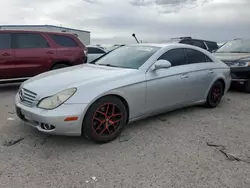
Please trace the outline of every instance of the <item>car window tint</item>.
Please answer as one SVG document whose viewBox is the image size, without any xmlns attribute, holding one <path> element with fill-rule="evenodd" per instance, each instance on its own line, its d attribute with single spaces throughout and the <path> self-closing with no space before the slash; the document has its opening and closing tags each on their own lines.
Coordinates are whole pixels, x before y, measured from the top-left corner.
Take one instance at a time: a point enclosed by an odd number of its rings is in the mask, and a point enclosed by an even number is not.
<svg viewBox="0 0 250 188">
<path fill-rule="evenodd" d="M 187 57 L 189 65 L 190 64 L 197 63 L 212 62 L 212 60 L 206 55 L 201 52 L 200 52 L 196 50 L 190 49 L 186 49 Z"/>
<path fill-rule="evenodd" d="M 76 42 L 71 38 L 67 36 L 58 35 L 52 34 L 49 35 L 55 43 L 61 46 L 66 47 L 74 47 L 78 46 Z"/>
<path fill-rule="evenodd" d="M 162 59 L 164 60 L 168 60 L 172 65 L 173 66 L 177 66 L 186 64 L 186 57 L 184 51 L 184 49 L 172 49 L 174 50 L 170 50 L 165 53 L 159 58 L 158 59 L 158 60 Z"/>
<path fill-rule="evenodd" d="M 180 43 L 185 44 L 193 45 L 193 42 L 190 40 L 183 40 L 181 41 L 180 42 Z"/>
<path fill-rule="evenodd" d="M 206 45 L 208 46 L 209 50 L 215 50 L 219 47 L 218 46 L 216 42 L 205 41 Z"/>
<path fill-rule="evenodd" d="M 87 47 L 88 51 L 88 54 L 101 54 L 106 53 L 104 51 L 98 48 L 92 47 Z"/>
<path fill-rule="evenodd" d="M 11 47 L 11 38 L 10 34 L 6 33 L 1 33 L 0 36 L 0 49 L 10 49 Z"/>
<path fill-rule="evenodd" d="M 15 47 L 18 48 L 22 49 L 37 48 L 48 48 L 49 46 L 47 42 L 40 34 L 26 33 L 17 33 L 19 34 L 14 34 L 15 38 Z"/>
<path fill-rule="evenodd" d="M 203 49 L 207 49 L 203 41 L 195 40 L 193 40 L 193 45 L 199 47 Z"/>
</svg>

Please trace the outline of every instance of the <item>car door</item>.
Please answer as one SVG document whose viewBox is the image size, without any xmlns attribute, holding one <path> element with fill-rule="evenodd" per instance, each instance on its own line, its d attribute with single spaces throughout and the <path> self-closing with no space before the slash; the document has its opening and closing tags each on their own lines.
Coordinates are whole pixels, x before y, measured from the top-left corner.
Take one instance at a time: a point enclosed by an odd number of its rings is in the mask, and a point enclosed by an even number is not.
<svg viewBox="0 0 250 188">
<path fill-rule="evenodd" d="M 92 47 L 87 47 L 88 51 L 88 62 L 90 62 L 96 59 L 102 55 L 106 53 L 104 50 L 98 48 Z"/>
<path fill-rule="evenodd" d="M 189 48 L 185 49 L 185 50 L 187 57 L 189 73 L 189 79 L 187 80 L 189 88 L 187 92 L 187 97 L 188 103 L 195 103 L 204 100 L 208 88 L 213 80 L 214 76 L 214 68 L 215 66 L 213 61 L 205 54 L 197 50 L 193 49 L 187 49 Z"/>
<path fill-rule="evenodd" d="M 0 80 L 7 79 L 11 79 L 13 76 L 15 72 L 13 65 L 14 65 L 14 55 L 13 50 L 11 46 L 11 37 L 10 33 L 0 33 Z"/>
<path fill-rule="evenodd" d="M 50 48 L 49 44 L 42 34 L 38 33 L 13 33 L 14 44 L 15 62 L 15 67 L 19 70 L 16 74 L 16 77 L 30 77 L 34 76 L 38 74 L 49 70 L 52 63 L 53 59 L 55 59 L 56 53 L 56 49 Z"/>
<path fill-rule="evenodd" d="M 165 68 L 154 70 L 149 70 L 146 74 L 147 87 L 146 92 L 146 101 L 147 109 L 148 113 L 156 112 L 165 109 L 174 109 L 180 106 L 184 105 L 186 95 L 188 87 L 187 85 L 188 75 L 188 71 L 186 63 L 186 57 L 184 53 L 184 49 L 172 49 L 163 54 L 158 60 L 162 59 L 167 60 L 173 65 L 169 68 Z"/>
</svg>

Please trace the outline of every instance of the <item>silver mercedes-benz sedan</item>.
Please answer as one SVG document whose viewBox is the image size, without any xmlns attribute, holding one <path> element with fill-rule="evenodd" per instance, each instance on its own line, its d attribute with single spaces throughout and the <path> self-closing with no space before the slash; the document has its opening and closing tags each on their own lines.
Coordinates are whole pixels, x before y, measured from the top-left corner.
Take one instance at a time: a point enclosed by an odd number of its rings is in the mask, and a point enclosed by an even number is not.
<svg viewBox="0 0 250 188">
<path fill-rule="evenodd" d="M 229 67 L 221 61 L 217 59 L 210 53 L 197 47 L 183 44 L 147 44 L 134 44 L 121 47 L 109 53 L 98 59 L 91 64 L 86 64 L 52 71 L 38 75 L 24 82 L 20 87 L 15 100 L 16 111 L 19 117 L 28 124 L 42 132 L 54 134 L 77 136 L 83 135 L 87 138 L 100 143 L 108 142 L 116 138 L 121 132 L 126 124 L 147 117 L 160 113 L 184 107 L 203 104 L 208 107 L 216 107 L 220 102 L 222 97 L 227 91 L 230 85 L 231 79 Z"/>
</svg>

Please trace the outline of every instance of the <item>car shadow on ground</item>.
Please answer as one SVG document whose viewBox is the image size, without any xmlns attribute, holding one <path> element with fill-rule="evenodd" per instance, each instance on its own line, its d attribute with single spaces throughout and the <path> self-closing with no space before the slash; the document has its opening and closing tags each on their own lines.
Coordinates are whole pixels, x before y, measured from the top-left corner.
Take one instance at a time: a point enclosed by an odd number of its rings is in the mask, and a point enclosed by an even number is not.
<svg viewBox="0 0 250 188">
<path fill-rule="evenodd" d="M 13 83 L 11 84 L 0 84 L 0 92 L 11 91 L 17 91 L 21 84 L 19 83 Z"/>
<path fill-rule="evenodd" d="M 125 142 L 133 138 L 137 133 L 141 131 L 150 132 L 153 124 L 163 123 L 165 128 L 175 126 L 168 122 L 169 119 L 177 116 L 184 119 L 186 115 L 194 113 L 201 110 L 205 111 L 206 110 L 210 110 L 212 109 L 203 108 L 202 104 L 201 106 L 196 106 L 184 108 L 168 112 L 163 113 L 137 121 L 127 125 L 122 134 L 118 138 L 111 142 L 106 144 L 114 144 L 118 142 Z M 44 133 L 39 132 L 35 129 L 28 126 L 23 126 L 20 128 L 24 130 L 21 131 L 26 133 L 24 135 L 29 138 L 27 140 L 25 137 L 26 143 L 30 142 L 31 146 L 33 143 L 36 147 L 40 146 L 44 148 L 55 148 L 56 151 L 58 147 L 66 149 L 65 150 L 78 147 L 91 148 L 98 148 L 101 144 L 97 144 L 88 140 L 83 137 L 70 137 L 66 136 L 48 135 Z M 20 84 L 11 84 L 13 85 L 0 86 L 0 90 L 7 91 L 17 90 Z M 243 96 L 245 93 L 240 92 L 236 89 L 237 90 L 233 89 L 229 91 L 232 93 L 242 93 Z M 225 97 L 221 105 L 227 102 L 228 99 Z M 121 140 L 120 137 L 124 137 Z M 62 149 L 59 151 L 63 151 Z"/>
<path fill-rule="evenodd" d="M 195 107 L 189 107 L 181 109 L 163 113 L 137 121 L 127 125 L 120 136 L 117 137 L 114 141 L 104 144 L 99 144 L 88 140 L 82 136 L 75 136 L 77 137 L 71 136 L 50 135 L 43 133 L 39 132 L 35 129 L 30 127 L 26 127 L 27 131 L 32 133 L 28 134 L 33 136 L 30 137 L 36 137 L 36 139 L 39 139 L 39 144 L 43 145 L 43 147 L 53 147 L 55 148 L 62 147 L 66 150 L 71 148 L 74 147 L 82 147 L 87 148 L 98 147 L 102 145 L 110 144 L 114 144 L 118 142 L 125 142 L 131 139 L 135 135 L 131 135 L 131 133 L 135 134 L 141 130 L 142 128 L 144 132 L 149 132 L 152 128 L 152 124 L 162 122 L 166 122 L 165 128 L 173 126 L 167 123 L 167 121 L 168 117 L 177 116 L 181 116 L 185 115 L 186 112 L 192 113 L 196 111 L 201 109 L 203 107 L 197 106 L 193 106 Z"/>
</svg>

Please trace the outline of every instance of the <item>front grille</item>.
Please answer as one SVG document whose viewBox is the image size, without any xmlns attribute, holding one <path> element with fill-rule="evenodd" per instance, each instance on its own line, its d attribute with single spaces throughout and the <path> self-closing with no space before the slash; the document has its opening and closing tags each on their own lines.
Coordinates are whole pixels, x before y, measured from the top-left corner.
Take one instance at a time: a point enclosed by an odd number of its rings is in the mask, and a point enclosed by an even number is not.
<svg viewBox="0 0 250 188">
<path fill-rule="evenodd" d="M 24 88 L 23 88 L 21 89 L 20 89 L 19 93 L 20 101 L 25 104 L 30 106 L 34 103 L 37 96 L 37 94 L 31 91 Z"/>
</svg>

